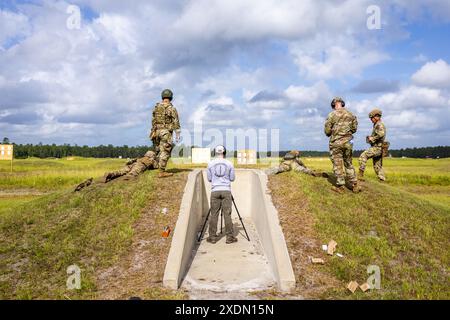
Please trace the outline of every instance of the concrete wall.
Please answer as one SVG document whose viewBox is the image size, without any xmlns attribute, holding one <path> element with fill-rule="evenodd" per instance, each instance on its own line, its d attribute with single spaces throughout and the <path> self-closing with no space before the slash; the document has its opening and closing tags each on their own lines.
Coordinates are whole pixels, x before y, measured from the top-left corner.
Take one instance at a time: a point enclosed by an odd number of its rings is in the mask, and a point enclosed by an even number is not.
<svg viewBox="0 0 450 320">
<path fill-rule="evenodd" d="M 193 253 L 197 244 L 197 236 L 203 220 L 206 216 L 209 209 L 208 198 L 207 200 L 206 190 L 201 170 L 195 170 L 189 174 L 188 180 L 185 187 L 178 219 L 174 231 L 170 250 L 167 261 L 163 279 L 163 285 L 173 289 L 178 289 L 184 276 L 188 269 L 192 258 Z"/>
<path fill-rule="evenodd" d="M 280 224 L 277 211 L 272 202 L 270 194 L 267 186 L 268 178 L 262 171 L 254 170 L 250 177 L 252 186 L 250 195 L 251 197 L 251 209 L 252 219 L 255 224 L 263 247 L 267 258 L 270 264 L 280 290 L 285 291 L 290 291 L 295 288 L 295 277 L 283 233 Z"/>
<path fill-rule="evenodd" d="M 280 290 L 289 291 L 295 288 L 295 278 L 287 248 L 278 217 L 278 213 L 273 204 L 267 186 L 267 177 L 261 170 L 236 170 L 236 181 L 232 186 L 232 191 L 237 205 L 242 217 L 252 219 L 256 227 L 263 249 Z M 210 186 L 204 177 L 201 170 L 196 170 L 190 173 L 183 197 L 179 216 L 174 233 L 163 280 L 164 285 L 173 289 L 178 289 L 184 276 L 189 268 L 193 252 L 196 247 L 197 236 L 209 208 L 209 200 Z"/>
</svg>

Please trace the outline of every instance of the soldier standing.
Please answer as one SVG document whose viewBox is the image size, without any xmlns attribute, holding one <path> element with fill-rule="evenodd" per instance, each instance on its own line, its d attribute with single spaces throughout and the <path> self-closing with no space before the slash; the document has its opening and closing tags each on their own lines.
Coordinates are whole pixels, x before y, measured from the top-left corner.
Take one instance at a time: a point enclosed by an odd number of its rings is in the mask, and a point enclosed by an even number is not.
<svg viewBox="0 0 450 320">
<path fill-rule="evenodd" d="M 300 158 L 301 152 L 294 150 L 287 153 L 283 158 L 283 160 L 279 166 L 271 169 L 267 170 L 267 175 L 274 175 L 282 173 L 292 171 L 299 172 L 307 174 L 316 177 L 321 177 L 319 176 L 327 177 L 327 173 L 318 173 L 306 167 L 306 166 Z"/>
<path fill-rule="evenodd" d="M 160 172 L 159 175 L 160 178 L 169 177 L 174 174 L 166 172 L 167 162 L 170 158 L 173 147 L 173 131 L 176 131 L 176 142 L 180 142 L 180 126 L 178 114 L 176 108 L 172 105 L 173 95 L 172 91 L 166 88 L 162 93 L 162 102 L 156 104 L 153 111 L 152 120 L 152 129 L 150 134 L 150 138 L 152 141 L 156 151 L 158 159 Z"/>
<path fill-rule="evenodd" d="M 375 172 L 378 176 L 379 180 L 384 181 L 386 180 L 383 168 L 383 146 L 385 142 L 386 134 L 386 128 L 384 124 L 381 120 L 382 115 L 382 111 L 378 109 L 374 109 L 374 110 L 370 112 L 369 117 L 373 124 L 373 128 L 372 135 L 367 137 L 367 143 L 371 145 L 371 147 L 362 153 L 359 159 L 359 180 L 364 181 L 364 173 L 366 168 L 366 164 L 369 159 L 373 159 L 373 165 Z"/>
<path fill-rule="evenodd" d="M 332 190 L 341 194 L 345 192 L 345 180 L 346 176 L 351 184 L 353 192 L 357 193 L 361 191 L 352 162 L 353 144 L 352 145 L 353 136 L 357 131 L 358 124 L 356 116 L 346 109 L 344 99 L 337 97 L 332 100 L 331 105 L 334 110 L 329 114 L 325 124 L 325 133 L 330 139 L 329 147 L 330 149 L 330 157 L 333 164 L 333 170 L 337 180 L 336 186 L 333 186 Z"/>
</svg>

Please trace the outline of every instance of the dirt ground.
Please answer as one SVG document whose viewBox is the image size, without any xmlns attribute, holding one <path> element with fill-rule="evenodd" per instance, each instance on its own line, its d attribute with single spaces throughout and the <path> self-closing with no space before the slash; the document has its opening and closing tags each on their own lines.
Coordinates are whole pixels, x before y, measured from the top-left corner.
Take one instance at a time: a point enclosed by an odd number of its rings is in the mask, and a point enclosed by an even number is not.
<svg viewBox="0 0 450 320">
<path fill-rule="evenodd" d="M 128 299 L 132 297 L 139 297 L 145 299 L 182 299 L 186 297 L 183 291 L 173 291 L 163 288 L 162 280 L 175 226 L 177 220 L 183 192 L 187 179 L 188 171 L 177 172 L 173 177 L 156 180 L 156 189 L 154 193 L 157 197 L 151 198 L 144 212 L 135 224 L 131 250 L 121 257 L 113 267 L 100 271 L 97 276 L 98 294 L 98 299 Z M 173 230 L 168 238 L 162 238 L 161 233 L 167 225 Z M 167 214 L 163 213 L 163 208 L 167 208 Z"/>
</svg>

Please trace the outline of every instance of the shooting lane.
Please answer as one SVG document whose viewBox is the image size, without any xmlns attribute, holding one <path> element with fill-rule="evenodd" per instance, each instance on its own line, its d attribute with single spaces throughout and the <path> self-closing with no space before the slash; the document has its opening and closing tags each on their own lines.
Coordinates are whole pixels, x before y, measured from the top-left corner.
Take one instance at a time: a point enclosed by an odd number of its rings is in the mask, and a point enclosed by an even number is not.
<svg viewBox="0 0 450 320">
<path fill-rule="evenodd" d="M 267 188 L 267 177 L 261 170 L 236 170 L 236 180 L 232 186 L 233 195 L 240 214 L 251 241 L 247 240 L 245 232 L 235 208 L 233 207 L 232 217 L 236 236 L 240 240 L 236 243 L 227 245 L 225 234 L 217 244 L 207 243 L 206 238 L 208 234 L 207 228 L 199 244 L 197 239 L 209 209 L 210 185 L 206 178 L 206 171 L 198 170 L 198 178 L 192 173 L 192 185 L 196 181 L 194 188 L 187 185 L 186 192 L 190 195 L 185 200 L 186 208 L 190 213 L 180 212 L 180 217 L 176 227 L 164 278 L 165 285 L 174 289 L 180 286 L 187 290 L 191 299 L 253 299 L 249 292 L 275 288 L 285 291 L 289 291 L 295 287 L 295 279 L 283 234 L 279 224 L 278 215 L 271 201 Z M 199 207 L 203 210 L 202 214 L 197 212 Z M 196 232 L 192 232 L 193 224 L 196 228 Z M 193 237 L 196 243 L 195 247 L 192 245 Z M 182 248 L 190 248 L 189 252 Z M 220 230 L 220 216 L 218 229 Z M 180 266 L 177 261 L 182 262 Z"/>
</svg>

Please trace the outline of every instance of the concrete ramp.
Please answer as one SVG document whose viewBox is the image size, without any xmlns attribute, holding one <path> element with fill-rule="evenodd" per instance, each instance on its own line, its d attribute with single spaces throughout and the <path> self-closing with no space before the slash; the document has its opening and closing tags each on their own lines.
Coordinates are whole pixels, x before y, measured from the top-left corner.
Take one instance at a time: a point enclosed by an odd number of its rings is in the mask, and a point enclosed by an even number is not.
<svg viewBox="0 0 450 320">
<path fill-rule="evenodd" d="M 232 186 L 233 194 L 251 241 L 247 241 L 243 228 L 233 207 L 233 218 L 235 233 L 239 240 L 236 244 L 225 245 L 225 234 L 218 243 L 213 245 L 203 240 L 197 244 L 197 237 L 209 208 L 210 186 L 206 179 L 206 173 L 201 170 L 196 170 L 190 174 L 185 190 L 179 216 L 175 230 L 163 280 L 165 286 L 176 289 L 182 286 L 191 293 L 191 298 L 213 298 L 209 293 L 214 293 L 213 297 L 222 299 L 231 298 L 236 299 L 245 298 L 247 292 L 275 287 L 283 291 L 289 291 L 295 287 L 295 279 L 283 234 L 278 219 L 278 214 L 272 203 L 267 187 L 267 177 L 261 170 L 236 170 L 236 181 Z M 202 238 L 206 239 L 208 230 Z"/>
</svg>

